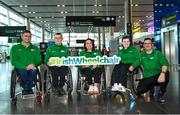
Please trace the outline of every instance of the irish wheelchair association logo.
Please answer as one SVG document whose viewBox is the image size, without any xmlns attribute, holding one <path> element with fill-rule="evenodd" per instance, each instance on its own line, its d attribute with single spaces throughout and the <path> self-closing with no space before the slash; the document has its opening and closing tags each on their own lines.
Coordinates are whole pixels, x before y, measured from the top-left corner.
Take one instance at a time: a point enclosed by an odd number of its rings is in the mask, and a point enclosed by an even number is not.
<svg viewBox="0 0 180 115">
<path fill-rule="evenodd" d="M 55 57 L 51 57 L 49 60 L 50 66 L 66 66 L 70 65 L 68 66 L 77 65 L 107 65 L 118 64 L 120 62 L 121 58 L 116 56 L 111 57 L 103 56 L 102 57 L 98 56 L 97 56 L 93 58 L 87 58 L 83 56 L 78 56 L 74 57 L 66 57 L 68 58 L 62 57 L 63 58 Z"/>
</svg>

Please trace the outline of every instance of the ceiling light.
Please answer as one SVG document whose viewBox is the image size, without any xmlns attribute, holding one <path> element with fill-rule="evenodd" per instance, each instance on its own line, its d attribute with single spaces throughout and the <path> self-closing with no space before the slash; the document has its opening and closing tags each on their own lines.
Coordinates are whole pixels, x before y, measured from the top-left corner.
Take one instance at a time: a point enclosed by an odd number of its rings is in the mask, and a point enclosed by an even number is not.
<svg viewBox="0 0 180 115">
<path fill-rule="evenodd" d="M 96 7 L 98 5 L 95 4 L 94 6 Z"/>
<path fill-rule="evenodd" d="M 159 6 L 163 6 L 163 4 L 159 4 Z"/>
<path fill-rule="evenodd" d="M 30 14 L 31 14 L 31 12 L 27 12 Z"/>
<path fill-rule="evenodd" d="M 103 5 L 100 4 L 99 6 L 101 7 Z"/>
<path fill-rule="evenodd" d="M 57 5 L 57 7 L 60 7 L 60 5 Z"/>
<path fill-rule="evenodd" d="M 62 5 L 62 7 L 65 7 L 65 5 Z"/>
<path fill-rule="evenodd" d="M 134 6 L 132 3 L 131 6 Z"/>
<path fill-rule="evenodd" d="M 135 4 L 135 6 L 138 6 L 138 4 Z"/>
<path fill-rule="evenodd" d="M 63 14 L 65 12 L 62 11 L 59 13 Z"/>
<path fill-rule="evenodd" d="M 154 6 L 158 6 L 158 4 L 154 4 Z"/>
<path fill-rule="evenodd" d="M 28 7 L 28 5 L 24 5 L 24 7 Z"/>
<path fill-rule="evenodd" d="M 23 5 L 19 5 L 19 7 L 23 7 Z"/>
<path fill-rule="evenodd" d="M 37 12 L 33 12 L 33 14 L 35 13 Z"/>
<path fill-rule="evenodd" d="M 92 11 L 92 13 L 95 13 L 95 11 Z"/>
</svg>

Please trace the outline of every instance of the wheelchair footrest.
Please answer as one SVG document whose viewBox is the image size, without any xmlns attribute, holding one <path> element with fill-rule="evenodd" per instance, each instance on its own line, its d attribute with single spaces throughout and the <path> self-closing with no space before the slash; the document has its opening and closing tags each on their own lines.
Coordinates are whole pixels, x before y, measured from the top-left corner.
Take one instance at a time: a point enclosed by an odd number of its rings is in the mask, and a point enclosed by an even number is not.
<svg viewBox="0 0 180 115">
<path fill-rule="evenodd" d="M 22 99 L 31 99 L 35 98 L 35 94 L 30 94 L 26 95 L 22 95 L 22 97 L 21 95 Z"/>
</svg>

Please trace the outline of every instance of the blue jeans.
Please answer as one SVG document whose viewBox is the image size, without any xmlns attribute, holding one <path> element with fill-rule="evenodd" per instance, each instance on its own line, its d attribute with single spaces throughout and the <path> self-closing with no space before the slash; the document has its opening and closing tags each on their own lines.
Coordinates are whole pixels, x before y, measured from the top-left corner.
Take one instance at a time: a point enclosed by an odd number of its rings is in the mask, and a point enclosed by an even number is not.
<svg viewBox="0 0 180 115">
<path fill-rule="evenodd" d="M 33 85 L 33 80 L 36 78 L 37 74 L 37 70 L 36 69 L 34 70 L 18 69 L 17 68 L 17 73 L 20 78 L 20 85 L 24 90 L 28 90 L 32 89 Z"/>
</svg>

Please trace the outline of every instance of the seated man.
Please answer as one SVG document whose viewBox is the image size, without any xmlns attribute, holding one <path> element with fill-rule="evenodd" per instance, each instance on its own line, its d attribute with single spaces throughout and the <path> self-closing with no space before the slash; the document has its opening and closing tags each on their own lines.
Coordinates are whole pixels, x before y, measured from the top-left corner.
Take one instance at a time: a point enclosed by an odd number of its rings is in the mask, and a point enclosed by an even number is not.
<svg viewBox="0 0 180 115">
<path fill-rule="evenodd" d="M 86 75 L 86 80 L 89 86 L 89 89 L 86 89 L 86 86 L 85 89 L 86 90 L 88 90 L 88 93 L 92 94 L 93 93 L 99 93 L 98 84 L 99 86 L 100 81 L 100 77 L 102 73 L 102 68 L 100 66 L 96 65 L 83 65 L 85 66 L 81 66 L 80 69 L 82 74 Z M 91 39 L 89 38 L 85 40 L 84 45 L 85 50 L 81 52 L 80 51 L 80 56 L 85 56 L 87 58 L 92 58 L 97 56 L 101 56 L 101 52 L 97 51 L 95 51 L 94 41 Z M 94 84 L 92 81 L 92 77 L 94 77 Z"/>
<path fill-rule="evenodd" d="M 12 64 L 17 70 L 17 74 L 19 75 L 20 79 L 20 85 L 23 89 L 22 91 L 22 95 L 31 94 L 33 94 L 32 88 L 33 86 L 33 78 L 34 80 L 37 75 L 37 72 L 36 67 L 40 65 L 42 61 L 40 51 L 37 47 L 31 44 L 31 32 L 27 30 L 23 32 L 22 37 L 22 42 L 20 44 L 16 45 L 14 45 L 11 49 L 10 55 L 10 59 Z"/>
<path fill-rule="evenodd" d="M 148 38 L 145 38 L 144 41 L 144 47 L 145 51 L 141 53 L 140 60 L 140 65 L 142 66 L 143 70 L 143 78 L 139 83 L 137 88 L 137 92 L 138 96 L 142 96 L 140 95 L 148 91 L 153 89 L 155 85 L 156 86 L 159 85 L 160 87 L 160 91 L 158 95 L 158 102 L 164 102 L 164 95 L 166 91 L 167 86 L 169 81 L 169 75 L 168 68 L 169 64 L 167 60 L 164 55 L 160 52 L 153 49 L 154 44 L 153 43 L 152 39 Z M 151 96 L 153 96 L 152 93 Z"/>
<path fill-rule="evenodd" d="M 69 50 L 65 45 L 64 47 L 62 43 L 63 37 L 61 33 L 56 33 L 54 37 L 55 44 L 47 48 L 45 58 L 45 62 L 49 67 L 50 72 L 51 70 L 52 80 L 52 84 L 55 89 L 56 93 L 61 94 L 59 95 L 64 95 L 66 93 L 63 88 L 63 87 L 65 83 L 65 75 L 69 74 L 68 73 L 68 67 L 66 66 L 60 66 L 62 67 L 55 66 L 51 66 L 51 62 L 50 64 L 49 60 L 52 56 L 53 57 L 68 57 L 70 54 Z M 60 81 L 59 79 L 60 77 Z"/>
</svg>

